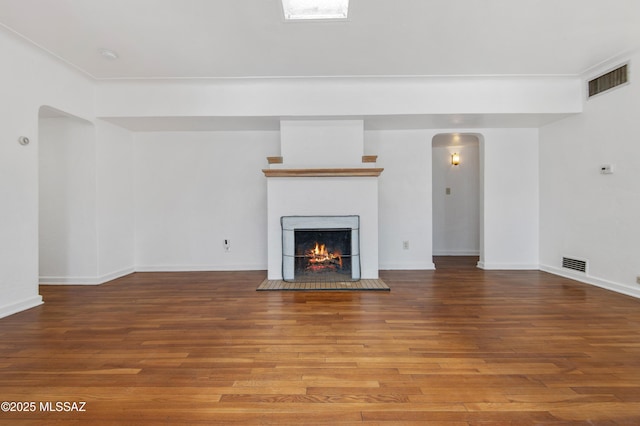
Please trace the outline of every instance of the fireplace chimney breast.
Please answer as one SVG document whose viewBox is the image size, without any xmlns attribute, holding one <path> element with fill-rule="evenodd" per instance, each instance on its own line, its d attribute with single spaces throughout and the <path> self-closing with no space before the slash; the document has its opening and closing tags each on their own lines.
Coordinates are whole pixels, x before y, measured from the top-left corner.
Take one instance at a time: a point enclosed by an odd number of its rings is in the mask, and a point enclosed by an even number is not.
<svg viewBox="0 0 640 426">
<path fill-rule="evenodd" d="M 283 278 L 283 231 L 280 220 L 287 216 L 321 216 L 333 218 L 341 216 L 359 217 L 359 263 L 357 275 L 352 275 L 352 279 L 378 279 L 378 177 L 383 169 L 376 167 L 374 155 L 364 156 L 364 120 L 333 120 L 317 119 L 281 120 L 281 149 L 280 156 L 268 158 L 269 168 L 263 170 L 267 179 L 268 280 L 279 280 Z"/>
<path fill-rule="evenodd" d="M 362 159 L 364 148 L 364 125 L 363 120 L 281 120 L 281 155 L 287 168 L 331 168 L 362 166 Z"/>
</svg>

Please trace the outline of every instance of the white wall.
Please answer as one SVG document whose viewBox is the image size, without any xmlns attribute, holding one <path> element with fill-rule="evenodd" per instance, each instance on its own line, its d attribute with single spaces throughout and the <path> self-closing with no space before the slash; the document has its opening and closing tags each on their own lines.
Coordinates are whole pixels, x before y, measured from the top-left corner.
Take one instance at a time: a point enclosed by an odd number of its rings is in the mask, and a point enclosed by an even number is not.
<svg viewBox="0 0 640 426">
<path fill-rule="evenodd" d="M 280 124 L 281 142 L 281 153 L 283 157 L 283 167 L 289 168 L 324 167 L 347 167 L 362 166 L 363 144 L 363 120 L 282 120 Z"/>
<path fill-rule="evenodd" d="M 134 159 L 135 171 L 134 175 L 136 247 L 135 251 L 137 271 L 196 270 L 234 270 L 267 269 L 267 214 L 266 179 L 262 171 L 267 165 L 266 157 L 279 153 L 279 132 L 260 131 L 250 132 L 238 131 L 234 132 L 191 132 L 139 133 L 135 135 Z M 223 239 L 230 239 L 232 249 L 225 253 Z"/>
<path fill-rule="evenodd" d="M 39 133 L 39 265 L 40 282 L 50 283 L 94 281 L 98 270 L 96 208 L 96 179 L 95 168 L 96 156 L 94 127 L 91 123 L 72 117 L 40 118 Z"/>
<path fill-rule="evenodd" d="M 96 135 L 96 190 L 97 230 L 98 236 L 97 247 L 98 259 L 97 282 L 102 283 L 135 271 L 134 246 L 134 207 L 133 184 L 133 136 L 131 132 L 97 119 L 95 123 Z"/>
<path fill-rule="evenodd" d="M 266 157 L 279 153 L 279 132 L 151 132 L 135 134 L 136 264 L 139 270 L 263 269 L 267 266 L 266 234 L 267 226 L 266 179 L 261 171 L 266 165 Z M 378 155 L 378 166 L 385 169 L 378 179 L 379 269 L 433 269 L 431 207 L 432 198 L 431 141 L 437 130 L 365 131 L 365 154 Z M 484 267 L 488 269 L 516 269 L 536 267 L 538 259 L 538 192 L 537 131 L 529 129 L 483 129 L 486 170 L 485 228 Z M 225 254 L 222 241 L 231 239 L 232 251 Z M 403 241 L 409 241 L 409 250 L 403 249 Z M 297 211 L 289 214 L 311 214 Z"/>
<path fill-rule="evenodd" d="M 482 182 L 481 193 L 482 204 L 481 219 L 481 241 L 479 266 L 485 269 L 538 269 L 539 257 L 539 180 L 538 129 L 483 129 L 477 132 L 481 134 L 481 148 Z"/>
<path fill-rule="evenodd" d="M 50 105 L 80 117 L 87 117 L 93 109 L 94 87 L 93 82 L 5 31 L 0 31 L 0 51 L 2 55 L 2 65 L 0 69 L 0 182 L 0 283 L 0 317 L 40 304 L 42 299 L 38 294 L 38 110 L 43 105 Z M 18 136 L 28 136 L 32 143 L 24 147 L 17 142 Z"/>
<path fill-rule="evenodd" d="M 584 113 L 542 128 L 540 132 L 541 188 L 541 234 L 540 261 L 542 269 L 639 297 L 640 291 L 636 279 L 640 274 L 640 144 L 637 126 L 640 109 L 640 53 L 636 53 L 592 71 L 586 78 L 591 78 L 630 59 L 630 84 L 593 97 L 585 102 Z M 561 268 L 561 259 L 564 255 L 588 261 L 588 274 L 580 274 Z M 614 175 L 600 175 L 599 169 L 602 164 L 615 164 Z"/>
<path fill-rule="evenodd" d="M 381 269 L 432 269 L 432 146 L 431 141 L 436 134 L 456 132 L 478 134 L 480 139 L 481 185 L 479 195 L 481 202 L 481 241 L 479 266 L 485 269 L 538 269 L 538 213 L 539 209 L 538 168 L 538 133 L 536 129 L 431 129 L 427 130 L 365 131 L 365 154 L 378 154 L 378 165 L 385 169 L 379 180 L 380 196 L 379 232 Z M 403 249 L 403 241 L 409 241 L 409 250 Z"/>
<path fill-rule="evenodd" d="M 100 284 L 134 271 L 133 184 L 132 165 L 133 157 L 131 133 L 125 130 L 98 120 L 96 125 L 74 117 L 66 116 L 52 118 L 46 116 L 40 119 L 39 132 L 40 149 L 39 154 L 39 278 L 40 284 Z"/>
<path fill-rule="evenodd" d="M 379 258 L 380 269 L 433 269 L 431 237 L 432 239 L 431 216 L 431 142 L 434 132 L 422 130 L 403 130 L 399 131 L 365 131 L 365 155 L 378 155 L 377 166 L 385 169 L 379 178 Z M 403 241 L 409 241 L 409 250 L 403 249 Z"/>
<path fill-rule="evenodd" d="M 434 255 L 478 255 L 479 251 L 480 199 L 479 143 L 476 138 L 476 144 L 466 144 L 462 146 L 433 147 L 433 157 L 432 161 L 433 169 L 433 249 Z M 459 165 L 455 166 L 451 164 L 451 156 L 454 152 L 460 154 L 461 160 Z M 446 193 L 446 188 L 450 188 L 450 194 Z"/>
<path fill-rule="evenodd" d="M 261 170 L 267 167 L 266 157 L 280 153 L 279 132 L 152 132 L 135 134 L 134 163 L 136 234 L 136 270 L 195 270 L 266 269 L 267 263 L 267 180 Z M 397 130 L 365 132 L 365 154 L 378 155 L 378 166 L 385 169 L 378 179 L 378 244 L 379 269 L 433 269 L 431 206 L 432 199 L 431 142 L 435 134 L 450 131 L 446 130 Z M 538 188 L 537 131 L 530 129 L 482 129 L 487 178 L 485 180 L 485 238 L 483 266 L 488 269 L 518 269 L 536 267 L 538 260 Z M 224 253 L 223 239 L 231 239 L 232 252 Z M 409 250 L 403 249 L 403 241 L 409 241 Z M 306 211 L 286 214 L 312 214 Z"/>
</svg>

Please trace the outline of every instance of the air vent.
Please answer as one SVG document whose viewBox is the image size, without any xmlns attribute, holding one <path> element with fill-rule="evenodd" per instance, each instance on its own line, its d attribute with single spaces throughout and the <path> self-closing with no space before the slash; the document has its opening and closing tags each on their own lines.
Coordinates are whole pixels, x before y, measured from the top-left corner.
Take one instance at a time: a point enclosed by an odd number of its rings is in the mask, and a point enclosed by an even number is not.
<svg viewBox="0 0 640 426">
<path fill-rule="evenodd" d="M 589 97 L 591 97 L 628 82 L 628 63 L 622 66 L 596 78 L 589 81 L 588 86 Z"/>
<path fill-rule="evenodd" d="M 586 273 L 587 263 L 586 261 L 572 258 L 564 257 L 562 259 L 562 267 L 568 269 L 584 273 Z"/>
</svg>

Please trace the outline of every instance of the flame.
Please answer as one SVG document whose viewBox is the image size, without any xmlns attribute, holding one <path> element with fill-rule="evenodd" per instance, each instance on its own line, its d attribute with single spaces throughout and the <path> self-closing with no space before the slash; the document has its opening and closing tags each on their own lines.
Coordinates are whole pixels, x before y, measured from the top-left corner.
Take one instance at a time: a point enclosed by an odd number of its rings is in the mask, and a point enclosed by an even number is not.
<svg viewBox="0 0 640 426">
<path fill-rule="evenodd" d="M 315 271 L 326 269 L 335 269 L 338 267 L 342 269 L 343 265 L 341 253 L 337 251 L 333 252 L 329 252 L 324 244 L 316 242 L 314 247 L 306 252 L 305 255 L 308 259 L 309 266 L 306 268 Z"/>
</svg>

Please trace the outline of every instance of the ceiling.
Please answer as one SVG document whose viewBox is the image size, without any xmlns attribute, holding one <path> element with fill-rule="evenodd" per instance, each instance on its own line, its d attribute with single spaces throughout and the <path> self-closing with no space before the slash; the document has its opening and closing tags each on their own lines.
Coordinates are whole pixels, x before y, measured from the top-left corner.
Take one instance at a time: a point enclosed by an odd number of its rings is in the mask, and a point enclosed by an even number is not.
<svg viewBox="0 0 640 426">
<path fill-rule="evenodd" d="M 432 146 L 435 148 L 459 148 L 465 146 L 477 146 L 479 143 L 479 137 L 473 134 L 445 133 L 441 133 L 434 136 L 432 140 Z"/>
<path fill-rule="evenodd" d="M 640 47 L 640 0 L 350 0 L 349 20 L 338 22 L 284 22 L 280 0 L 0 0 L 0 29 L 15 34 L 96 80 L 140 79 L 266 78 L 388 76 L 579 75 L 602 62 Z M 491 127 L 540 127 L 567 116 L 562 114 L 495 114 L 417 115 L 349 117 L 364 120 L 365 129 L 473 128 Z M 102 117 L 132 131 L 278 130 L 280 117 Z M 110 49 L 119 55 L 115 61 L 100 55 L 100 49 Z M 43 115 L 60 113 L 44 111 Z"/>
<path fill-rule="evenodd" d="M 0 24 L 96 79 L 161 78 L 222 78 L 327 76 L 528 75 L 576 75 L 605 60 L 637 47 L 640 40 L 640 0 L 351 0 L 349 20 L 341 22 L 284 22 L 279 0 L 0 0 Z M 117 52 L 119 59 L 109 60 L 99 54 L 101 47 Z"/>
</svg>

